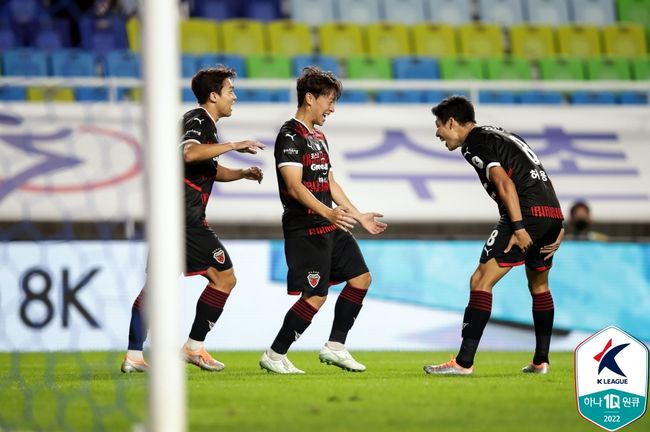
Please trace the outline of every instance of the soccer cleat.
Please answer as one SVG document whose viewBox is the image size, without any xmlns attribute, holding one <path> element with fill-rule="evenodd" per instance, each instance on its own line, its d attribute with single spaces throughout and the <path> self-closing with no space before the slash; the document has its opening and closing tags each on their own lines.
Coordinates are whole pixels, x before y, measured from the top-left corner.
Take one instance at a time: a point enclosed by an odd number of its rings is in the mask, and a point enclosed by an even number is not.
<svg viewBox="0 0 650 432">
<path fill-rule="evenodd" d="M 194 351 L 189 351 L 186 345 L 184 345 L 182 351 L 184 358 L 187 363 L 193 364 L 202 369 L 208 371 L 212 372 L 216 372 L 220 371 L 224 369 L 225 365 L 212 357 L 203 347 L 198 350 Z"/>
<path fill-rule="evenodd" d="M 356 361 L 351 355 L 345 347 L 341 350 L 334 350 L 326 345 L 324 345 L 320 352 L 319 357 L 320 361 L 329 365 L 334 365 L 339 367 L 342 369 L 353 372 L 362 372 L 366 370 L 366 366 Z"/>
<path fill-rule="evenodd" d="M 269 372 L 280 374 L 304 374 L 305 372 L 295 367 L 285 354 L 282 358 L 278 360 L 274 360 L 270 358 L 265 350 L 259 362 L 260 368 Z"/>
<path fill-rule="evenodd" d="M 539 365 L 537 365 L 531 362 L 531 363 L 521 369 L 523 373 L 548 374 L 550 370 L 550 368 L 549 363 L 545 362 L 544 362 Z"/>
<path fill-rule="evenodd" d="M 436 365 L 428 365 L 424 366 L 424 371 L 428 374 L 455 375 L 471 375 L 473 372 L 473 366 L 466 368 L 459 366 L 454 357 L 451 360 L 445 363 L 440 364 Z"/>
<path fill-rule="evenodd" d="M 126 356 L 125 356 L 120 368 L 123 373 L 141 373 L 148 372 L 150 366 L 143 360 L 134 360 L 130 359 Z"/>
</svg>

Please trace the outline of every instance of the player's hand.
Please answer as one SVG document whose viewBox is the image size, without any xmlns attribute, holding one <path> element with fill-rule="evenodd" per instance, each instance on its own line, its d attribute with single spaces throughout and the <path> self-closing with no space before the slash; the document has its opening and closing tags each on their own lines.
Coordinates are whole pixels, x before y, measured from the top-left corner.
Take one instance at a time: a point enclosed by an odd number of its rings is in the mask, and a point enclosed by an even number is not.
<svg viewBox="0 0 650 432">
<path fill-rule="evenodd" d="M 243 170 L 243 178 L 250 180 L 254 180 L 259 182 L 257 183 L 261 183 L 263 179 L 263 172 L 261 168 L 256 166 L 254 166 Z"/>
<path fill-rule="evenodd" d="M 246 140 L 233 143 L 233 149 L 239 152 L 242 153 L 256 154 L 258 150 L 263 150 L 265 147 L 265 145 L 255 140 Z"/>
<path fill-rule="evenodd" d="M 513 246 L 518 246 L 525 255 L 532 246 L 533 242 L 530 236 L 526 230 L 522 228 L 514 232 L 511 236 L 508 244 L 504 252 L 505 253 L 509 252 Z"/>
<path fill-rule="evenodd" d="M 385 223 L 377 220 L 377 219 L 385 216 L 382 214 L 371 212 L 360 214 L 360 216 L 357 219 L 363 228 L 371 234 L 376 235 L 381 233 L 385 231 L 388 225 Z"/>
<path fill-rule="evenodd" d="M 351 229 L 355 227 L 356 221 L 349 213 L 347 207 L 339 206 L 332 209 L 328 218 L 328 220 L 339 228 L 345 231 L 349 231 Z"/>
<path fill-rule="evenodd" d="M 547 260 L 554 255 L 555 252 L 559 249 L 561 241 L 563 240 L 565 233 L 564 227 L 562 228 L 556 240 L 552 244 L 541 247 L 540 251 L 542 255 L 546 255 L 543 260 Z"/>
</svg>

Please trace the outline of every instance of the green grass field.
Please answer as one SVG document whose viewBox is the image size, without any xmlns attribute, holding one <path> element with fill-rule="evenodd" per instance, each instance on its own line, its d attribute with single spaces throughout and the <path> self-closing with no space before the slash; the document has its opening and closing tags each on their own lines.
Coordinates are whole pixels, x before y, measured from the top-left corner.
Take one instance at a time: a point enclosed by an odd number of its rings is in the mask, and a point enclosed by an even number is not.
<svg viewBox="0 0 650 432">
<path fill-rule="evenodd" d="M 261 371 L 257 365 L 260 352 L 226 352 L 216 356 L 228 366 L 222 373 L 207 373 L 187 365 L 189 431 L 426 431 L 588 431 L 601 430 L 578 415 L 575 402 L 572 353 L 553 353 L 552 358 L 552 373 L 548 375 L 524 375 L 519 370 L 529 359 L 529 353 L 496 352 L 478 353 L 474 376 L 466 377 L 426 376 L 422 370 L 423 364 L 448 360 L 448 353 L 403 352 L 356 352 L 355 357 L 369 367 L 367 372 L 354 374 L 319 363 L 317 352 L 291 352 L 290 357 L 295 365 L 307 371 L 305 376 L 278 376 Z M 128 431 L 146 421 L 147 376 L 120 374 L 119 369 L 122 353 L 0 354 L 0 430 Z M 650 421 L 647 415 L 622 430 L 650 431 Z"/>
</svg>

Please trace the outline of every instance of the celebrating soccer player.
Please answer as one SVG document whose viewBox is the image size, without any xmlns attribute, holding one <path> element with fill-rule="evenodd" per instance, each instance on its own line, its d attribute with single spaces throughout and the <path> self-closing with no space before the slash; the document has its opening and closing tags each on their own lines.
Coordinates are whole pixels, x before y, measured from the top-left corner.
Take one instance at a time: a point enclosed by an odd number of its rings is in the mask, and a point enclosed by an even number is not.
<svg viewBox="0 0 650 432">
<path fill-rule="evenodd" d="M 289 294 L 300 294 L 301 298 L 288 311 L 278 334 L 270 348 L 263 353 L 259 363 L 262 368 L 274 373 L 289 374 L 301 374 L 305 372 L 294 366 L 287 357 L 288 349 L 310 325 L 314 316 L 325 302 L 330 284 L 347 281 L 337 300 L 333 325 L 329 339 L 320 351 L 320 361 L 350 371 L 361 372 L 367 368 L 352 357 L 344 345 L 348 333 L 361 309 L 363 300 L 371 283 L 371 276 L 356 240 L 349 232 L 357 222 L 371 234 L 381 234 L 388 225 L 375 219 L 383 215 L 376 213 L 361 213 L 350 201 L 339 184 L 335 181 L 331 168 L 328 143 L 324 135 L 316 126 L 322 126 L 333 111 L 342 90 L 341 82 L 332 74 L 313 67 L 306 67 L 297 81 L 298 110 L 295 117 L 284 123 L 277 137 L 275 145 L 275 157 L 280 199 L 284 208 L 282 222 L 285 241 L 285 252 L 288 269 L 287 286 Z M 332 208 L 332 201 L 338 206 Z"/>
<path fill-rule="evenodd" d="M 462 327 L 462 344 L 456 357 L 446 363 L 424 366 L 425 373 L 466 375 L 473 374 L 474 358 L 482 335 L 491 314 L 493 286 L 514 267 L 525 264 L 528 285 L 532 298 L 532 310 L 536 339 L 535 353 L 531 363 L 522 369 L 526 373 L 549 373 L 549 349 L 553 324 L 554 306 L 548 282 L 548 277 L 554 255 L 564 235 L 562 212 L 550 178 L 535 153 L 521 137 L 494 126 L 477 126 L 473 104 L 463 96 L 451 96 L 431 109 L 436 118 L 436 134 L 451 152 L 460 147 L 463 156 L 476 171 L 480 181 L 488 194 L 498 205 L 500 218 L 484 245 L 478 266 L 470 280 L 470 299 L 464 315 Z"/>
<path fill-rule="evenodd" d="M 198 71 L 192 79 L 192 89 L 200 106 L 185 113 L 183 117 L 183 133 L 181 147 L 185 164 L 185 213 L 186 275 L 203 275 L 209 282 L 197 302 L 195 318 L 187 341 L 182 349 L 186 361 L 208 371 L 221 371 L 225 366 L 216 360 L 205 350 L 204 343 L 207 334 L 219 319 L 229 295 L 236 283 L 232 262 L 227 251 L 207 222 L 205 212 L 214 182 L 227 182 L 244 179 L 261 182 L 263 177 L 262 169 L 254 166 L 244 169 L 232 169 L 218 163 L 218 157 L 231 150 L 254 154 L 265 146 L 253 140 L 234 142 L 219 142 L 216 123 L 220 118 L 231 116 L 236 97 L 233 85 L 235 70 L 220 66 Z M 145 372 L 149 367 L 144 360 L 142 351 L 147 332 L 143 312 L 143 303 L 146 290 L 145 286 L 132 305 L 128 350 L 121 367 L 122 372 Z"/>
</svg>

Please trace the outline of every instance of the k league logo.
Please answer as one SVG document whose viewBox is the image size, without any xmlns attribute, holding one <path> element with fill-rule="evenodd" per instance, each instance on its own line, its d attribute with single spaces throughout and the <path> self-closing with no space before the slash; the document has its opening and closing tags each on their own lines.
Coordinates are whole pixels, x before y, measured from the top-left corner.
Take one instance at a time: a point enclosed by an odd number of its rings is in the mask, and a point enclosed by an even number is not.
<svg viewBox="0 0 650 432">
<path fill-rule="evenodd" d="M 615 431 L 642 417 L 646 410 L 648 381 L 648 350 L 646 346 L 630 335 L 614 326 L 610 326 L 593 335 L 578 346 L 575 351 L 575 380 L 577 404 L 580 415 L 603 429 Z"/>
</svg>

